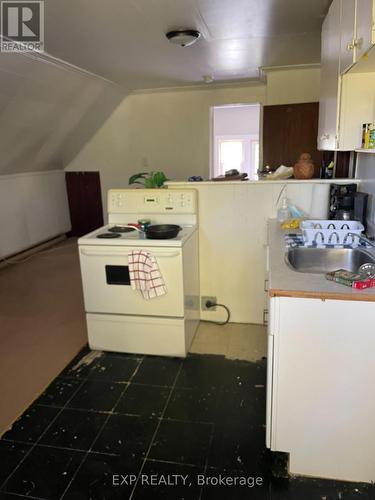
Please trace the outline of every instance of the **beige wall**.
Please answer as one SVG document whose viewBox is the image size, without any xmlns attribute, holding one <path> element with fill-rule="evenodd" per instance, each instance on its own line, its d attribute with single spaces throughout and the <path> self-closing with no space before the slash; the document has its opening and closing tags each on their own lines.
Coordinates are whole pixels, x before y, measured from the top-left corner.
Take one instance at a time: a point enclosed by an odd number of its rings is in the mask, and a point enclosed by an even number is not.
<svg viewBox="0 0 375 500">
<path fill-rule="evenodd" d="M 250 105 L 248 106 L 233 106 L 215 107 L 213 111 L 213 117 L 214 135 L 259 135 L 260 115 L 260 105 Z"/>
<path fill-rule="evenodd" d="M 320 83 L 320 67 L 306 67 L 295 69 L 291 68 L 275 70 L 275 69 L 267 71 L 267 86 L 266 97 L 268 105 L 281 104 L 287 104 L 307 102 L 315 102 L 319 101 Z"/>
<path fill-rule="evenodd" d="M 198 190 L 199 206 L 199 252 L 200 274 L 200 295 L 217 297 L 218 302 L 227 305 L 231 312 L 231 322 L 244 323 L 262 323 L 267 295 L 264 291 L 266 274 L 266 248 L 267 220 L 277 214 L 277 202 L 282 190 L 292 203 L 311 215 L 315 214 L 318 208 L 313 200 L 321 199 L 318 195 L 324 191 L 327 201 L 329 186 L 327 181 L 292 181 L 282 182 L 263 181 L 244 183 L 195 183 L 194 188 Z M 223 310 L 219 307 L 216 312 L 201 312 L 201 319 L 219 321 L 225 318 Z M 192 185 L 185 183 L 170 183 L 169 189 L 186 189 Z"/>
<path fill-rule="evenodd" d="M 140 171 L 164 170 L 169 178 L 183 180 L 192 175 L 201 175 L 207 178 L 209 169 L 209 153 L 210 107 L 220 104 L 265 102 L 265 86 L 257 85 L 227 88 L 217 88 L 133 94 L 124 99 L 112 115 L 65 169 L 74 171 L 91 170 L 99 170 L 101 174 L 103 200 L 106 200 L 106 192 L 111 188 L 127 187 L 129 176 Z"/>
<path fill-rule="evenodd" d="M 317 70 L 298 69 L 268 72 L 268 85 L 262 83 L 236 86 L 213 86 L 138 93 L 127 96 L 109 118 L 72 161 L 66 165 L 66 169 L 75 171 L 92 170 L 99 170 L 101 174 L 103 200 L 108 189 L 126 187 L 129 176 L 134 173 L 161 169 L 172 179 L 184 180 L 191 175 L 201 175 L 207 179 L 209 172 L 210 126 L 210 110 L 211 106 L 238 103 L 265 103 L 306 102 L 318 100 L 318 85 Z"/>
</svg>

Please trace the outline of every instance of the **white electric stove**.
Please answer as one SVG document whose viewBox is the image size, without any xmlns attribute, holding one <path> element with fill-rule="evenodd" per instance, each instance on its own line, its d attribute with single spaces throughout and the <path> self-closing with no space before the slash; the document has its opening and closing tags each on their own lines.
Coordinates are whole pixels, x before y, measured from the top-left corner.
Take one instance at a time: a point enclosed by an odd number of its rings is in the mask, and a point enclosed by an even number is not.
<svg viewBox="0 0 375 500">
<path fill-rule="evenodd" d="M 173 356 L 186 356 L 198 326 L 200 309 L 199 298 L 198 236 L 197 227 L 197 194 L 195 190 L 166 190 L 123 189 L 108 191 L 108 225 L 98 229 L 78 240 L 81 269 L 89 342 L 91 349 Z M 167 294 L 150 300 L 143 299 L 140 291 L 133 290 L 130 285 L 128 262 L 128 252 L 138 249 L 147 250 L 155 256 L 167 288 Z M 149 219 L 152 224 L 177 224 L 183 228 L 175 238 L 159 240 L 147 239 L 144 234 L 129 228 L 128 224 L 136 223 L 141 219 Z"/>
</svg>

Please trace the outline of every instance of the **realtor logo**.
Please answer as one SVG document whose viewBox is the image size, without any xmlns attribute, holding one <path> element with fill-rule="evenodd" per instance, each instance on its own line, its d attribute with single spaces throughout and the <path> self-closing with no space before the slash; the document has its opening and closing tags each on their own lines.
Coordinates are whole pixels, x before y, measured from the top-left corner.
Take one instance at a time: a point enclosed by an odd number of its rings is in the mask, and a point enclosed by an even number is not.
<svg viewBox="0 0 375 500">
<path fill-rule="evenodd" d="M 5 1 L 1 1 L 1 52 L 43 52 L 44 48 L 44 1 L 38 1 L 26 0 L 22 1 L 10 0 Z"/>
</svg>

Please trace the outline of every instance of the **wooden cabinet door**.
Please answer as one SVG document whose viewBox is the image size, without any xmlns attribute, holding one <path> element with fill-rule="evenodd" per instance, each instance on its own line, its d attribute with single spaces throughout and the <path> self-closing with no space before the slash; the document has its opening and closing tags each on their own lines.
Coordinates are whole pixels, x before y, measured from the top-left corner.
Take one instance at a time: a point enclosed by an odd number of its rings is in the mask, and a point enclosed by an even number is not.
<svg viewBox="0 0 375 500">
<path fill-rule="evenodd" d="M 319 109 L 319 103 L 314 102 L 299 104 L 264 106 L 263 125 L 263 151 L 264 165 L 269 165 L 273 168 L 277 168 L 282 164 L 289 167 L 294 165 L 301 153 L 307 152 L 311 154 L 315 167 L 314 177 L 319 177 L 320 169 L 322 161 L 322 153 L 317 150 L 318 119 Z"/>
<path fill-rule="evenodd" d="M 70 235 L 79 237 L 88 233 L 104 225 L 103 218 L 102 202 L 101 191 L 100 176 L 99 172 L 66 172 L 66 180 L 72 229 Z"/>
</svg>

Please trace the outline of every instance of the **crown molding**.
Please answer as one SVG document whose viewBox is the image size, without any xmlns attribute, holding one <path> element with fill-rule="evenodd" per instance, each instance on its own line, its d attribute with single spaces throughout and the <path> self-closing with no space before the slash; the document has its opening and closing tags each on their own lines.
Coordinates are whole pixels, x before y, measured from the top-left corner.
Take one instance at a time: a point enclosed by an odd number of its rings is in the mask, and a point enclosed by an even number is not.
<svg viewBox="0 0 375 500">
<path fill-rule="evenodd" d="M 251 79 L 229 80 L 220 82 L 216 82 L 205 84 L 195 84 L 176 86 L 156 88 L 135 89 L 130 91 L 130 95 L 134 95 L 156 93 L 178 92 L 187 91 L 195 91 L 199 90 L 204 91 L 209 91 L 214 89 L 231 88 L 256 87 L 260 87 L 264 85 L 262 81 L 258 78 Z"/>
</svg>

